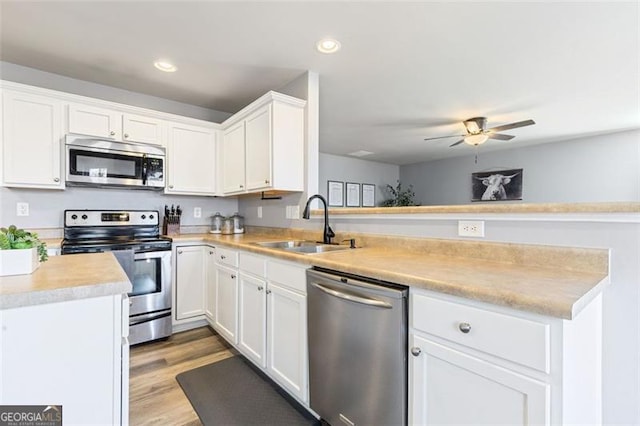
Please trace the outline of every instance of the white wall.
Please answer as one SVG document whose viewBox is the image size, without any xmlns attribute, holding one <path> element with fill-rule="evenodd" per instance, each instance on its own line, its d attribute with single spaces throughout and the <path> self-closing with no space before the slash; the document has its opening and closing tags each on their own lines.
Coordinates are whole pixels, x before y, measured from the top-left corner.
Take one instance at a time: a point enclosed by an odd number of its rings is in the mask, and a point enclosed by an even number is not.
<svg viewBox="0 0 640 426">
<path fill-rule="evenodd" d="M 640 201 L 640 130 L 629 131 L 500 151 L 485 152 L 479 147 L 478 164 L 474 164 L 474 155 L 400 166 L 400 178 L 403 184 L 413 184 L 417 201 L 424 205 L 449 205 L 471 203 L 471 173 L 500 169 L 523 168 L 523 203 L 559 202 L 564 203 L 573 202 Z"/>
<path fill-rule="evenodd" d="M 319 193 L 327 198 L 327 181 L 332 180 L 336 181 L 375 184 L 376 188 L 375 201 L 378 206 L 381 201 L 389 197 L 385 185 L 390 184 L 395 187 L 397 181 L 400 177 L 400 167 L 396 165 L 365 160 L 357 158 L 320 153 L 320 164 Z"/>
<path fill-rule="evenodd" d="M 135 92 L 72 78 L 6 62 L 0 61 L 0 78 L 4 80 L 85 96 L 169 113 L 220 123 L 230 116 L 233 112 L 222 112 Z"/>
</svg>

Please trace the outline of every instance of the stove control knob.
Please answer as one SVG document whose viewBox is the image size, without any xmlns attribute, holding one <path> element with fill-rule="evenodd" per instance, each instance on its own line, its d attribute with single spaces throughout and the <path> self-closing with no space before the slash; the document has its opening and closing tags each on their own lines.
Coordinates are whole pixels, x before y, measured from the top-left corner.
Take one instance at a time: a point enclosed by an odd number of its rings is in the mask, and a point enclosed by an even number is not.
<svg viewBox="0 0 640 426">
<path fill-rule="evenodd" d="M 85 213 L 84 215 L 83 213 L 82 218 L 84 220 L 88 219 L 88 217 Z"/>
<path fill-rule="evenodd" d="M 71 214 L 71 219 L 74 220 L 75 220 L 79 217 L 75 214 L 73 214 L 72 216 Z"/>
<path fill-rule="evenodd" d="M 153 215 L 149 215 L 149 219 L 154 219 L 154 216 Z"/>
<path fill-rule="evenodd" d="M 143 220 L 146 219 L 146 215 L 143 214 L 141 217 Z"/>
</svg>

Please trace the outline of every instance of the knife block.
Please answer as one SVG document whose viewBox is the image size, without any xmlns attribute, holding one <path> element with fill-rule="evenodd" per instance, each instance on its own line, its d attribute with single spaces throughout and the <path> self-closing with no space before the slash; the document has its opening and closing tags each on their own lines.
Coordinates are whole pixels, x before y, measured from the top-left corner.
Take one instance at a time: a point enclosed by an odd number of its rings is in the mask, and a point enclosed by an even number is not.
<svg viewBox="0 0 640 426">
<path fill-rule="evenodd" d="M 168 236 L 175 235 L 179 235 L 180 233 L 180 224 L 178 223 L 168 223 L 166 219 L 163 224 L 163 234 Z"/>
</svg>

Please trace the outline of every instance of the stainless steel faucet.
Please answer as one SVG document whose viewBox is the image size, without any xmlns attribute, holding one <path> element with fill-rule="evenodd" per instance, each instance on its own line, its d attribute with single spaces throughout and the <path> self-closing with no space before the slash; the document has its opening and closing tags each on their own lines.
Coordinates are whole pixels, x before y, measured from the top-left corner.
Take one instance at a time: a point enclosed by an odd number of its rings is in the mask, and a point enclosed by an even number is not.
<svg viewBox="0 0 640 426">
<path fill-rule="evenodd" d="M 331 240 L 335 235 L 335 234 L 329 225 L 328 218 L 328 209 L 326 200 L 323 196 L 319 194 L 315 194 L 310 197 L 307 201 L 303 214 L 303 219 L 310 219 L 310 204 L 312 200 L 317 198 L 322 201 L 324 209 L 324 221 L 323 244 L 332 244 Z"/>
</svg>

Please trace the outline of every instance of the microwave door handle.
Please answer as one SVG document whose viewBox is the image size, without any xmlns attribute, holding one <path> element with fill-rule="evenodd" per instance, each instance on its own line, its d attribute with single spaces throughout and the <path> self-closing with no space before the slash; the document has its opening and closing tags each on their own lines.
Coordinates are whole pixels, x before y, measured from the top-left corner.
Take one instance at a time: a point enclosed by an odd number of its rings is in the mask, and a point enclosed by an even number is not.
<svg viewBox="0 0 640 426">
<path fill-rule="evenodd" d="M 142 159 L 142 184 L 145 185 L 147 184 L 148 170 L 148 159 L 146 154 L 143 154 Z"/>
</svg>

